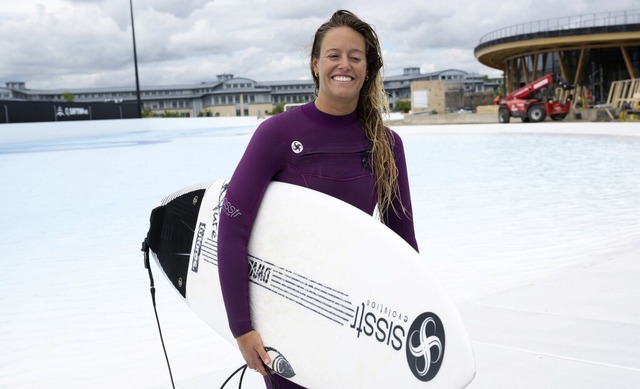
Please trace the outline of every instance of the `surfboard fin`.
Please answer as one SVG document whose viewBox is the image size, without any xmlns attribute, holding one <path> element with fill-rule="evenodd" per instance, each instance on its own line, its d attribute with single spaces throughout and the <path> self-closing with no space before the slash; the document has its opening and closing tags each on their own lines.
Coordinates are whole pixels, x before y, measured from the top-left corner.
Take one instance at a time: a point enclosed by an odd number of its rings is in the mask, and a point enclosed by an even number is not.
<svg viewBox="0 0 640 389">
<path fill-rule="evenodd" d="M 189 254 L 191 250 L 194 231 L 201 202 L 196 202 L 193 198 L 202 198 L 206 190 L 202 189 L 182 194 L 172 199 L 165 204 L 153 209 L 150 216 L 150 226 L 145 242 L 153 253 L 158 263 L 177 291 L 186 299 L 186 287 L 189 262 Z"/>
</svg>

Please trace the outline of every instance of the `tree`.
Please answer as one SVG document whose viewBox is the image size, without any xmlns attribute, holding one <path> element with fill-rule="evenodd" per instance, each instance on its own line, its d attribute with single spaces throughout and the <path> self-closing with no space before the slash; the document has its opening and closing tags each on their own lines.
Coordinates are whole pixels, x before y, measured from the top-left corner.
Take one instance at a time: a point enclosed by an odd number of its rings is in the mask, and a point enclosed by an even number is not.
<svg viewBox="0 0 640 389">
<path fill-rule="evenodd" d="M 68 92 L 64 92 L 62 95 L 64 101 L 69 102 L 73 102 L 75 97 L 74 96 L 72 93 Z"/>
<path fill-rule="evenodd" d="M 407 99 L 402 99 L 404 100 L 398 100 L 395 105 L 395 111 L 397 112 L 408 113 L 411 109 L 411 101 Z"/>
<path fill-rule="evenodd" d="M 271 115 L 275 115 L 284 111 L 284 103 L 280 103 L 275 105 L 272 111 L 267 113 Z"/>
</svg>

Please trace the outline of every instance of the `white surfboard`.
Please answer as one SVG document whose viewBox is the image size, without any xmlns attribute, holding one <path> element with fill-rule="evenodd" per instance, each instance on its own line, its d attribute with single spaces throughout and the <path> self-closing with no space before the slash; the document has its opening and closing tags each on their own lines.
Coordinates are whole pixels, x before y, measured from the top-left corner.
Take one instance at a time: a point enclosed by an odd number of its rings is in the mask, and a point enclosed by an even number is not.
<svg viewBox="0 0 640 389">
<path fill-rule="evenodd" d="M 327 195 L 295 185 L 273 182 L 268 187 L 253 228 L 248 248 L 252 322 L 270 351 L 274 371 L 301 385 L 311 388 L 462 388 L 469 384 L 475 375 L 475 364 L 469 337 L 456 307 L 436 275 L 418 253 L 391 230 L 369 215 L 348 204 Z M 151 225 L 147 241 L 159 266 L 193 311 L 221 335 L 236 345 L 228 327 L 217 271 L 217 223 L 226 185 L 224 179 L 179 191 L 169 196 L 152 212 Z"/>
</svg>

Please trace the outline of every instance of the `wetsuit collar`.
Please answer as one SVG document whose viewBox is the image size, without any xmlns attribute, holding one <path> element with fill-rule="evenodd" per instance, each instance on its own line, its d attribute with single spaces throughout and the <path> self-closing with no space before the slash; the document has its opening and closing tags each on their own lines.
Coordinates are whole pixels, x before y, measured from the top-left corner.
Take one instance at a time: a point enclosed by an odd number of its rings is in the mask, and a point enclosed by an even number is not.
<svg viewBox="0 0 640 389">
<path fill-rule="evenodd" d="M 319 124 L 328 126 L 337 127 L 341 127 L 350 125 L 357 121 L 357 115 L 356 111 L 344 116 L 336 116 L 325 113 L 318 110 L 314 102 L 309 102 L 311 103 L 306 104 L 301 107 L 303 114 L 311 120 Z"/>
</svg>

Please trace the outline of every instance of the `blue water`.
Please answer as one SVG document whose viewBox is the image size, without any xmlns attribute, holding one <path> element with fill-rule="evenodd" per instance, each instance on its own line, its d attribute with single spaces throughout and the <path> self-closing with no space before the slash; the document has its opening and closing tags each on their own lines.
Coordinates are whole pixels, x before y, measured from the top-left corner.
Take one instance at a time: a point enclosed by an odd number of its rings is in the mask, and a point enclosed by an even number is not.
<svg viewBox="0 0 640 389">
<path fill-rule="evenodd" d="M 139 249 L 147 228 L 150 211 L 164 195 L 197 182 L 230 176 L 248 141 L 252 127 L 168 132 L 140 131 L 112 136 L 0 146 L 0 197 L 2 213 L 0 229 L 0 386 L 20 388 L 45 387 L 140 388 L 168 383 L 148 292 L 148 280 Z M 402 132 L 407 156 L 417 233 L 422 256 L 436 267 L 458 302 L 550 275 L 565 268 L 599 260 L 613 252 L 640 247 L 640 137 L 518 134 L 446 134 L 446 126 L 441 133 Z M 158 304 L 168 345 L 183 378 L 233 365 L 239 360 L 225 344 L 194 318 L 158 276 Z"/>
<path fill-rule="evenodd" d="M 477 135 L 418 135 L 405 137 L 411 173 L 417 229 L 423 257 L 436 261 L 459 262 L 459 266 L 444 270 L 453 272 L 449 281 L 452 288 L 469 284 L 469 278 L 463 272 L 468 265 L 476 271 L 474 282 L 478 288 L 485 288 L 489 291 L 528 280 L 522 272 L 529 271 L 528 275 L 545 274 L 546 270 L 596 260 L 610 251 L 640 243 L 640 138 L 582 135 L 488 134 Z M 464 292 L 461 297 L 476 295 Z"/>
</svg>

